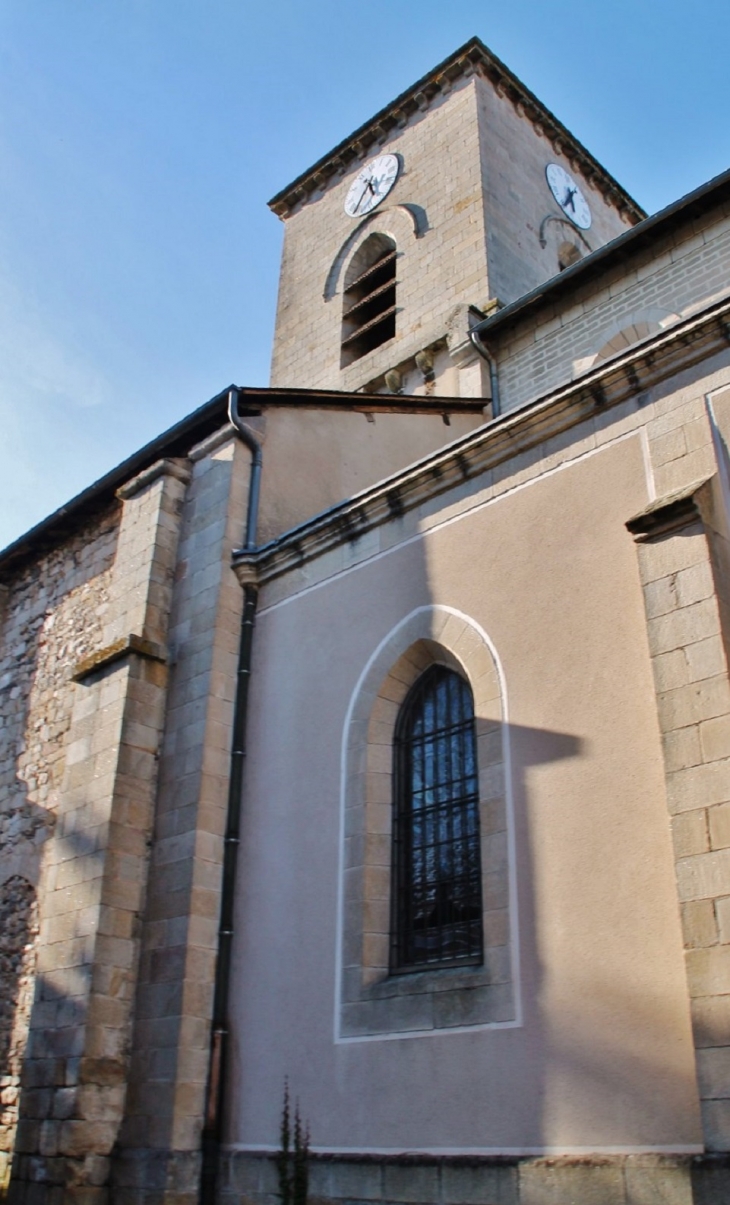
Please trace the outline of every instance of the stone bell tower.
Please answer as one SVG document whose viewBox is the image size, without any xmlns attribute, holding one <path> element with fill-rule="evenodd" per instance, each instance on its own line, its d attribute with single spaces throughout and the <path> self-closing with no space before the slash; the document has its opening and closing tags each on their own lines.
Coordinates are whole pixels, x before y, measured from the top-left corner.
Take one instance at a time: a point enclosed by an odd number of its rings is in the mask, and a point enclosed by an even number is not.
<svg viewBox="0 0 730 1205">
<path fill-rule="evenodd" d="M 286 223 L 271 377 L 272 386 L 375 392 L 436 393 L 445 396 L 489 396 L 488 373 L 468 340 L 469 323 L 494 306 L 508 304 L 635 224 L 645 215 L 616 182 L 544 106 L 476 37 L 413 86 L 274 197 L 269 206 Z M 549 187 L 548 166 L 562 182 L 560 190 Z M 584 202 L 589 215 L 575 211 L 575 200 Z"/>
</svg>

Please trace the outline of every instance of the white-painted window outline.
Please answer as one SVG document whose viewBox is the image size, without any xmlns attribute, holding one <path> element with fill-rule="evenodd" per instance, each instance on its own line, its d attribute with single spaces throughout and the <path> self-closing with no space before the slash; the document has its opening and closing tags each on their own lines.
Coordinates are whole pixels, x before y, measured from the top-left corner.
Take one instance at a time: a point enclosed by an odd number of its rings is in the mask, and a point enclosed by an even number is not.
<svg viewBox="0 0 730 1205">
<path fill-rule="evenodd" d="M 378 1040 L 459 1032 L 481 1028 L 512 1028 L 521 1024 L 515 849 L 506 693 L 501 668 L 488 636 L 472 619 L 449 607 L 427 606 L 410 613 L 379 645 L 364 668 L 350 702 L 343 732 L 340 867 L 335 1015 L 335 1042 Z M 484 907 L 484 966 L 428 970 L 405 976 L 389 975 L 392 791 L 392 740 L 399 709 L 412 685 L 429 664 L 444 664 L 468 680 L 474 695 L 480 783 L 480 805 Z"/>
</svg>

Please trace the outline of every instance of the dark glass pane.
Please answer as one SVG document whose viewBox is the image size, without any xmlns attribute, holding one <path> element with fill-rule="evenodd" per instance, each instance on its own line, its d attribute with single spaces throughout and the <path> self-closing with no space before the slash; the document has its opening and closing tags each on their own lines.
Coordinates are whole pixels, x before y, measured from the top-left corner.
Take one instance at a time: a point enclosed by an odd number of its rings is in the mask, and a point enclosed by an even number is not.
<svg viewBox="0 0 730 1205">
<path fill-rule="evenodd" d="M 404 703 L 398 727 L 395 754 L 394 928 L 393 970 L 417 969 L 426 965 L 482 960 L 481 887 L 475 738 L 472 696 L 468 685 L 458 675 L 442 667 L 434 667 L 422 676 Z"/>
</svg>

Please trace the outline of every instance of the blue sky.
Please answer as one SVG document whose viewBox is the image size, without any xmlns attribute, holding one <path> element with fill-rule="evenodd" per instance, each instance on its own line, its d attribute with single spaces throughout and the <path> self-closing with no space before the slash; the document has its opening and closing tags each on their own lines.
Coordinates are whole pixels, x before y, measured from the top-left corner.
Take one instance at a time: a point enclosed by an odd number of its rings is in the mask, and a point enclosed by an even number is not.
<svg viewBox="0 0 730 1205">
<path fill-rule="evenodd" d="M 272 195 L 386 103 L 475 33 L 485 41 L 651 213 L 730 166 L 727 49 L 730 38 L 730 7 L 721 0 L 698 0 L 690 7 L 672 0 L 613 0 L 600 5 L 584 1 L 445 4 L 443 0 L 284 0 L 266 6 L 251 0 L 0 0 L 0 547 L 229 383 L 267 384 L 282 228 L 265 204 Z"/>
</svg>

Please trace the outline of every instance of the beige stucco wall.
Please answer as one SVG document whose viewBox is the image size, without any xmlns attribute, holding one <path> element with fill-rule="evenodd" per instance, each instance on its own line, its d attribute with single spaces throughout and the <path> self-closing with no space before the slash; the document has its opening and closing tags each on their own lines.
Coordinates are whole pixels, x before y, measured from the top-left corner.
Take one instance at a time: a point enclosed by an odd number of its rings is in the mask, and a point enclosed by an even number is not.
<svg viewBox="0 0 730 1205">
<path fill-rule="evenodd" d="M 263 444 L 262 490 L 258 542 L 262 543 L 281 534 L 317 513 L 337 504 L 364 488 L 406 467 L 463 434 L 475 429 L 484 421 L 481 414 L 452 415 L 447 426 L 440 414 L 372 414 L 369 421 L 364 413 L 272 407 L 261 418 L 250 422 Z"/>
<path fill-rule="evenodd" d="M 316 1147 L 367 1150 L 527 1150 L 686 1149 L 700 1143 L 697 1092 L 656 708 L 635 550 L 623 524 L 650 496 L 639 434 L 586 447 L 586 454 L 500 498 L 399 544 L 395 522 L 390 549 L 296 596 L 264 588 L 257 632 L 235 972 L 235 1088 L 230 1095 L 230 1142 L 247 1146 L 275 1145 L 284 1078 L 299 1098 Z M 360 674 L 380 642 L 413 609 L 436 604 L 454 608 L 485 629 L 504 671 L 509 716 L 523 1018 L 518 1025 L 335 1043 L 341 796 L 340 747 L 347 710 Z"/>
</svg>

